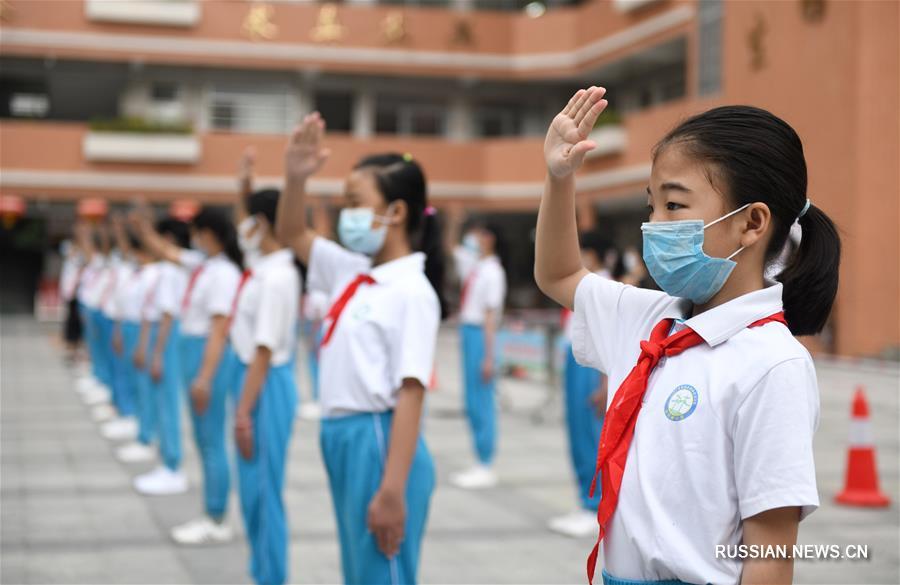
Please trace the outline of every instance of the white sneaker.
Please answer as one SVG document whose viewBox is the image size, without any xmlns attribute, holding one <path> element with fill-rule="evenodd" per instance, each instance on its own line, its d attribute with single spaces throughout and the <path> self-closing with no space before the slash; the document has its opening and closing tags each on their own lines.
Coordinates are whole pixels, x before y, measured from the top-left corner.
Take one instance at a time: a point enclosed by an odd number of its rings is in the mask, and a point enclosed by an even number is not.
<svg viewBox="0 0 900 585">
<path fill-rule="evenodd" d="M 311 401 L 302 404 L 298 411 L 298 415 L 301 419 L 308 420 L 318 420 L 321 416 L 321 408 L 318 402 Z"/>
<path fill-rule="evenodd" d="M 465 489 L 481 489 L 493 487 L 497 485 L 498 481 L 497 475 L 490 467 L 480 464 L 468 470 L 451 475 L 450 480 L 453 485 Z"/>
<path fill-rule="evenodd" d="M 137 437 L 138 431 L 138 423 L 134 417 L 120 417 L 112 420 L 104 424 L 101 428 L 101 435 L 108 440 L 133 440 Z"/>
<path fill-rule="evenodd" d="M 203 517 L 195 520 L 190 521 L 173 529 L 171 533 L 172 538 L 178 543 L 184 545 L 196 545 L 224 543 L 233 539 L 233 532 L 230 526 L 225 523 L 217 523 L 207 517 Z"/>
<path fill-rule="evenodd" d="M 182 471 L 174 471 L 164 466 L 159 466 L 152 471 L 135 478 L 133 483 L 136 490 L 141 494 L 157 496 L 166 495 L 172 495 L 184 493 L 188 490 L 188 482 L 186 477 Z"/>
<path fill-rule="evenodd" d="M 82 375 L 77 378 L 75 384 L 75 389 L 79 394 L 83 394 L 90 391 L 95 389 L 96 383 L 92 376 L 88 375 Z"/>
<path fill-rule="evenodd" d="M 109 403 L 102 403 L 92 408 L 91 416 L 94 421 L 100 423 L 110 421 L 116 417 L 116 410 Z"/>
<path fill-rule="evenodd" d="M 548 524 L 549 529 L 560 534 L 574 538 L 580 538 L 597 535 L 598 527 L 596 516 L 594 512 L 582 509 L 563 516 L 552 519 Z"/>
<path fill-rule="evenodd" d="M 132 463 L 149 461 L 155 458 L 156 452 L 152 447 L 137 442 L 133 442 L 121 447 L 116 451 L 116 455 L 119 460 L 124 463 Z"/>
<path fill-rule="evenodd" d="M 101 404 L 108 403 L 111 399 L 109 392 L 106 391 L 98 387 L 95 387 L 81 394 L 84 405 L 91 406 L 95 406 Z"/>
</svg>

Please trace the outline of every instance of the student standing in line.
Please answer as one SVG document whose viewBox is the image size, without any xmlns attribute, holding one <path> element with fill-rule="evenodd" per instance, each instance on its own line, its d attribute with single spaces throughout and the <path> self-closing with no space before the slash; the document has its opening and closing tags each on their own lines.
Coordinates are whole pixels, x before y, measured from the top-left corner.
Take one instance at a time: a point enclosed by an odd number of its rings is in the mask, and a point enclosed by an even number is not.
<svg viewBox="0 0 900 585">
<path fill-rule="evenodd" d="M 322 145 L 325 122 L 314 112 L 292 134 L 286 154 L 286 186 L 278 212 L 278 235 L 308 268 L 309 288 L 328 292 L 332 303 L 325 322 L 320 357 L 321 447 L 327 470 L 338 527 L 344 582 L 353 584 L 414 583 L 434 481 L 434 465 L 419 429 L 426 389 L 432 372 L 437 333 L 443 310 L 439 294 L 442 288 L 443 259 L 434 210 L 428 206 L 424 173 L 411 155 L 387 154 L 368 157 L 359 162 L 348 177 L 338 231 L 344 247 L 316 235 L 306 226 L 306 180 L 321 167 L 329 153 Z"/>
<path fill-rule="evenodd" d="M 155 406 L 158 430 L 161 464 L 151 471 L 134 479 L 134 488 L 144 495 L 172 495 L 182 493 L 188 490 L 188 480 L 181 468 L 182 457 L 181 434 L 181 409 L 183 394 L 179 353 L 179 314 L 189 275 L 184 267 L 167 260 L 159 260 L 159 272 L 154 288 L 147 294 L 143 312 L 142 334 L 144 341 L 135 354 L 136 365 L 143 373 L 144 379 Z M 173 219 L 164 219 L 156 225 L 156 232 L 172 246 L 187 248 L 190 243 L 189 227 L 186 223 Z"/>
<path fill-rule="evenodd" d="M 451 248 L 461 282 L 460 307 L 460 334 L 463 377 L 463 392 L 465 411 L 470 428 L 477 462 L 473 467 L 451 475 L 450 480 L 455 486 L 467 489 L 487 488 L 496 485 L 498 480 L 493 465 L 497 444 L 496 380 L 497 374 L 496 336 L 501 323 L 507 288 L 506 277 L 500 253 L 504 245 L 501 234 L 496 226 L 486 224 L 470 226 L 460 245 Z"/>
<path fill-rule="evenodd" d="M 279 195 L 277 190 L 261 190 L 246 198 L 246 211 L 240 243 L 244 256 L 256 258 L 247 278 L 239 289 L 230 329 L 230 340 L 238 360 L 233 375 L 238 381 L 238 399 L 235 413 L 234 434 L 238 450 L 238 472 L 241 507 L 251 552 L 249 573 L 257 584 L 278 585 L 287 581 L 288 561 L 288 526 L 282 497 L 288 451 L 297 401 L 292 358 L 297 341 L 298 301 L 301 289 L 299 273 L 292 253 L 274 238 L 274 227 Z"/>
<path fill-rule="evenodd" d="M 791 546 L 796 542 L 799 522 L 818 506 L 812 440 L 819 414 L 818 390 L 812 357 L 793 336 L 818 333 L 825 324 L 837 292 L 840 242 L 832 221 L 807 198 L 807 174 L 801 139 L 785 121 L 760 108 L 727 105 L 690 117 L 665 136 L 653 151 L 648 191 L 649 221 L 643 224 L 643 259 L 662 292 L 635 288 L 590 274 L 580 262 L 575 219 L 575 172 L 594 145 L 587 136 L 605 105 L 603 88 L 579 90 L 551 124 L 544 146 L 548 174 L 537 223 L 535 276 L 540 289 L 566 307 L 574 308 L 573 347 L 578 362 L 609 373 L 611 393 L 597 459 L 602 491 L 598 512 L 599 536 L 586 568 L 592 580 L 601 541 L 604 549 L 603 583 L 791 583 L 793 560 L 721 558 L 714 554 L 717 545 Z M 774 281 L 765 279 L 766 266 L 782 253 L 793 225 L 800 225 L 801 243 Z"/>
<path fill-rule="evenodd" d="M 178 352 L 181 364 L 182 385 L 188 390 L 195 442 L 200 453 L 203 470 L 205 515 L 172 529 L 172 537 L 177 543 L 193 545 L 231 541 L 234 532 L 226 521 L 226 515 L 230 483 L 230 469 L 226 446 L 226 410 L 228 392 L 231 385 L 231 369 L 227 361 L 222 359 L 227 343 L 228 319 L 241 277 L 242 256 L 238 248 L 235 228 L 227 213 L 206 206 L 191 220 L 192 249 L 183 249 L 166 241 L 155 233 L 145 212 L 136 214 L 141 222 L 141 232 L 145 240 L 158 256 L 191 270 L 182 301 Z"/>
</svg>

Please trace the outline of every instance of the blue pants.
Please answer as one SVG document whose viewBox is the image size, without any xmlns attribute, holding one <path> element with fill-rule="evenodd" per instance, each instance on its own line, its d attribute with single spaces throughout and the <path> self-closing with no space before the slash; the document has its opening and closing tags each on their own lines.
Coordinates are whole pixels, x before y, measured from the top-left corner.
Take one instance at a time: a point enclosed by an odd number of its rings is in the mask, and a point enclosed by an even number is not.
<svg viewBox="0 0 900 585">
<path fill-rule="evenodd" d="M 319 389 L 318 385 L 319 375 L 319 362 L 318 357 L 320 345 L 323 335 L 322 328 L 318 327 L 313 330 L 313 323 L 306 321 L 307 335 L 307 340 L 312 340 L 312 346 L 307 349 L 307 360 L 311 385 L 311 392 L 313 401 L 318 401 L 319 395 Z"/>
<path fill-rule="evenodd" d="M 473 435 L 475 450 L 480 463 L 487 465 L 492 462 L 496 447 L 496 429 L 495 380 L 483 381 L 481 372 L 485 351 L 483 326 L 464 324 L 460 326 L 464 379 L 464 388 L 465 410 Z"/>
<path fill-rule="evenodd" d="M 104 377 L 100 380 L 112 390 L 114 386 L 115 371 L 114 362 L 115 356 L 112 345 L 112 341 L 113 321 L 98 310 L 98 317 L 96 322 L 98 339 L 98 351 L 103 362 L 101 374 Z"/>
<path fill-rule="evenodd" d="M 84 338 L 91 362 L 91 373 L 97 380 L 101 380 L 101 371 L 102 367 L 100 364 L 101 359 L 99 348 L 99 335 L 96 327 L 97 323 L 95 316 L 96 310 L 81 303 L 81 309 L 80 313 L 82 317 L 84 330 Z"/>
<path fill-rule="evenodd" d="M 597 370 L 579 365 L 575 359 L 570 345 L 566 352 L 564 397 L 567 431 L 571 458 L 579 490 L 582 507 L 588 510 L 597 510 L 600 498 L 600 490 L 596 489 L 593 499 L 589 494 L 596 464 L 597 451 L 603 422 L 603 418 L 598 417 L 591 401 L 591 396 L 598 388 L 602 374 Z"/>
<path fill-rule="evenodd" d="M 132 361 L 132 357 L 137 345 L 139 334 L 139 326 L 135 323 L 121 322 L 120 327 L 123 351 L 121 355 L 114 355 L 113 363 L 114 377 L 114 395 L 118 412 L 123 417 L 136 415 L 138 390 L 137 385 L 137 373 Z"/>
<path fill-rule="evenodd" d="M 406 487 L 406 513 L 405 534 L 398 555 L 390 560 L 381 553 L 367 525 L 368 506 L 381 484 L 390 440 L 392 412 L 382 413 L 368 413 L 336 418 L 326 418 L 321 421 L 320 444 L 329 479 L 338 528 L 344 581 L 348 584 L 391 585 L 415 583 L 422 541 L 427 521 L 430 500 L 435 484 L 434 462 L 421 435 L 410 469 Z"/>
<path fill-rule="evenodd" d="M 252 459 L 248 460 L 237 454 L 241 509 L 251 552 L 249 572 L 255 582 L 261 585 L 279 585 L 287 581 L 289 533 L 282 495 L 288 451 L 297 402 L 297 392 L 290 365 L 270 367 L 253 413 L 254 450 Z M 240 363 L 234 370 L 242 382 L 247 368 Z"/>
<path fill-rule="evenodd" d="M 658 580 L 650 581 L 624 579 L 617 578 L 610 575 L 604 570 L 602 570 L 602 577 L 604 585 L 690 585 L 677 579 Z"/>
<path fill-rule="evenodd" d="M 109 355 L 111 351 L 111 339 L 103 324 L 104 318 L 102 312 L 98 309 L 89 309 L 88 314 L 88 318 L 90 321 L 90 339 L 92 362 L 92 371 L 95 377 L 103 384 L 111 389 L 112 375 L 112 369 L 109 360 Z"/>
<path fill-rule="evenodd" d="M 223 518 L 226 510 L 230 485 L 230 473 L 225 436 L 226 410 L 230 368 L 224 359 L 224 353 L 211 384 L 210 396 L 207 408 L 202 415 L 196 412 L 189 393 L 192 383 L 199 372 L 207 339 L 201 336 L 180 335 L 178 345 L 179 355 L 181 363 L 181 379 L 190 407 L 195 441 L 202 460 L 204 483 L 204 497 L 206 514 L 215 519 Z"/>
<path fill-rule="evenodd" d="M 138 435 L 137 439 L 141 444 L 148 445 L 155 441 L 157 434 L 157 408 L 153 385 L 149 372 L 149 363 L 145 363 L 144 369 L 135 368 L 137 392 Z M 147 346 L 151 348 L 155 344 L 156 326 L 152 325 Z M 126 352 L 126 359 L 133 360 L 134 351 Z M 138 339 L 140 334 L 140 324 L 136 324 Z"/>
<path fill-rule="evenodd" d="M 178 347 L 179 330 L 178 323 L 173 320 L 162 356 L 162 377 L 157 381 L 149 380 L 155 406 L 160 452 L 163 464 L 171 470 L 178 470 L 182 459 L 181 430 L 182 378 Z M 148 370 L 152 362 L 153 350 L 158 340 L 159 324 L 154 324 L 151 330 L 150 343 L 148 349 L 147 362 Z"/>
</svg>

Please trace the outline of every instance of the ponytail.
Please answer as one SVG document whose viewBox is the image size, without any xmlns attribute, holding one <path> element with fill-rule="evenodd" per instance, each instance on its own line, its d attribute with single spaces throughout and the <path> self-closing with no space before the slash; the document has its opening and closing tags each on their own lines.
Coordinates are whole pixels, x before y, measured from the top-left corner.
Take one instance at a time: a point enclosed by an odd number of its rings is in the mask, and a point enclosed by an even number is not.
<svg viewBox="0 0 900 585">
<path fill-rule="evenodd" d="M 211 231 L 222 247 L 225 255 L 240 271 L 243 267 L 243 256 L 237 242 L 237 236 L 235 226 L 227 215 L 219 209 L 206 206 L 192 219 L 192 224 L 195 229 L 206 229 Z"/>
<path fill-rule="evenodd" d="M 811 206 L 799 220 L 802 233 L 799 247 L 790 257 L 785 268 L 776 279 L 783 284 L 782 296 L 786 319 L 793 335 L 811 335 L 819 333 L 827 322 L 838 288 L 841 245 L 839 235 L 831 219 L 818 208 Z"/>
<path fill-rule="evenodd" d="M 441 225 L 437 215 L 433 208 L 426 208 L 423 219 L 421 239 L 419 249 L 426 254 L 425 274 L 437 294 L 439 300 L 442 320 L 446 318 L 449 313 L 447 301 L 444 294 L 445 286 L 444 287 L 445 260 Z"/>
</svg>

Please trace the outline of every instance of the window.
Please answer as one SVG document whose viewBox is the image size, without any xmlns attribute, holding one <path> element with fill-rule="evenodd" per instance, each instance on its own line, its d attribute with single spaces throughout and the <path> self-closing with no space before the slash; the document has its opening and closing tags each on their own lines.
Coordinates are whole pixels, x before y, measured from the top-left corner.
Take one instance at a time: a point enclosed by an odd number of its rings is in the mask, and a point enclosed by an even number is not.
<svg viewBox="0 0 900 585">
<path fill-rule="evenodd" d="M 442 135 L 446 133 L 447 113 L 446 108 L 443 104 L 425 102 L 420 98 L 410 98 L 404 99 L 388 97 L 378 97 L 376 103 L 375 128 L 376 133 L 408 135 Z"/>
<path fill-rule="evenodd" d="M 167 102 L 176 101 L 178 98 L 178 85 L 170 82 L 154 82 L 151 87 L 151 99 L 155 102 Z"/>
<path fill-rule="evenodd" d="M 722 5 L 721 0 L 700 0 L 698 13 L 699 31 L 699 62 L 698 66 L 699 94 L 704 95 L 720 92 L 721 82 L 721 46 L 722 24 Z"/>
<path fill-rule="evenodd" d="M 348 132 L 352 131 L 353 106 L 354 96 L 350 92 L 322 91 L 315 94 L 315 109 L 320 112 L 323 117 L 327 122 L 329 131 Z"/>
<path fill-rule="evenodd" d="M 522 118 L 519 111 L 513 105 L 503 106 L 498 104 L 478 107 L 475 113 L 475 135 L 482 137 L 492 137 L 517 135 L 521 132 Z"/>
<path fill-rule="evenodd" d="M 209 97 L 209 124 L 212 129 L 254 133 L 287 133 L 294 118 L 292 97 L 287 86 L 215 86 L 211 91 Z"/>
</svg>

